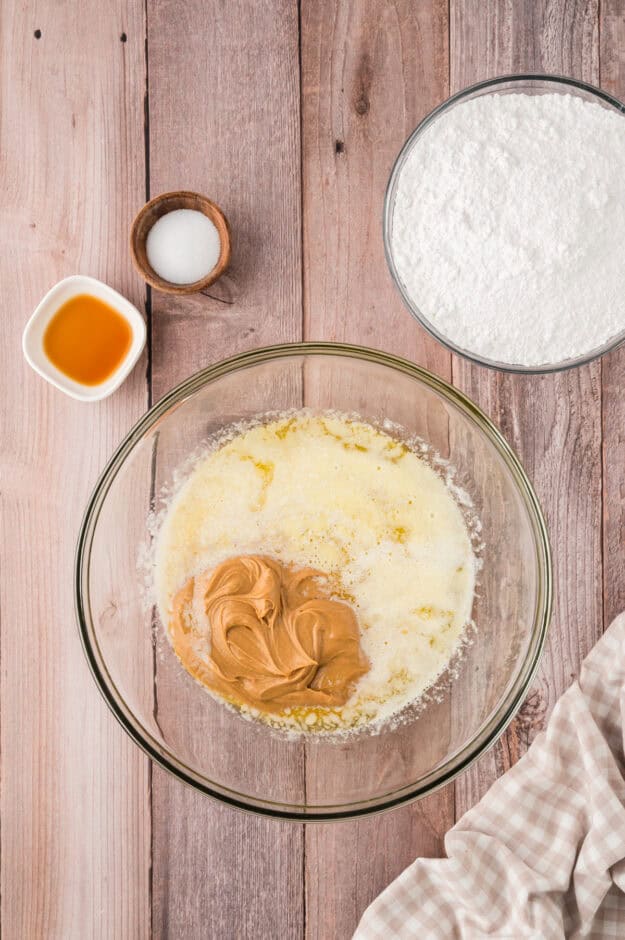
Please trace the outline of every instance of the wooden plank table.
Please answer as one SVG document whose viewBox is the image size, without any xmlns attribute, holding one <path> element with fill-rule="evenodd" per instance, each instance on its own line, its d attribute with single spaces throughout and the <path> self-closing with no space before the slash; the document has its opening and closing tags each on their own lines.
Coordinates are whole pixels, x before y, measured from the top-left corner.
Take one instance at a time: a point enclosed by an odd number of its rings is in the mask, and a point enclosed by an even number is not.
<svg viewBox="0 0 625 940">
<path fill-rule="evenodd" d="M 0 659 L 0 910 L 3 938 L 320 938 L 348 938 L 368 902 L 418 854 L 440 855 L 445 831 L 525 750 L 608 621 L 625 606 L 625 350 L 564 375 L 533 378 L 498 375 L 453 358 L 414 324 L 393 288 L 383 258 L 380 219 L 385 182 L 400 144 L 420 119 L 450 93 L 477 79 L 526 70 L 571 74 L 625 97 L 625 6 L 621 0 L 337 0 L 122 0 L 43 3 L 10 0 L 2 6 L 0 160 L 3 306 L 0 509 L 2 560 Z M 250 817 L 214 803 L 153 768 L 117 725 L 95 689 L 80 649 L 72 611 L 72 558 L 80 517 L 96 475 L 120 438 L 144 409 L 188 373 L 242 349 L 303 338 L 354 341 L 406 355 L 460 386 L 486 410 L 518 450 L 546 510 L 554 550 L 556 607 L 546 653 L 528 700 L 503 739 L 455 784 L 410 807 L 371 819 L 307 827 Z M 101 404 L 86 406 L 66 398 L 29 372 L 18 351 L 24 323 L 41 294 L 59 278 L 78 271 L 103 278 L 145 310 L 150 338 L 148 353 L 120 392 Z M 130 220 L 149 194 L 180 187 L 206 192 L 223 206 L 233 225 L 234 253 L 231 271 L 210 297 L 176 299 L 149 293 L 131 269 L 127 240 Z"/>
</svg>

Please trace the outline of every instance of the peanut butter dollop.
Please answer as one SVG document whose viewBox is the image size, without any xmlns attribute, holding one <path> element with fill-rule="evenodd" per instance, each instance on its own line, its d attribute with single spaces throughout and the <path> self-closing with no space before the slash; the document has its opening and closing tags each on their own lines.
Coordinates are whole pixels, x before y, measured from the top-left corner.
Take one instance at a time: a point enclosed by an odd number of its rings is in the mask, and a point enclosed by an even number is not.
<svg viewBox="0 0 625 940">
<path fill-rule="evenodd" d="M 170 632 L 174 649 L 184 667 L 198 680 L 230 701 L 274 713 L 293 706 L 339 706 L 345 704 L 357 680 L 369 670 L 369 664 L 360 647 L 359 626 L 354 612 L 350 606 L 331 597 L 326 574 L 310 568 L 295 570 L 264 556 L 242 556 L 225 561 L 215 569 L 189 580 L 175 597 L 170 624 Z"/>
</svg>

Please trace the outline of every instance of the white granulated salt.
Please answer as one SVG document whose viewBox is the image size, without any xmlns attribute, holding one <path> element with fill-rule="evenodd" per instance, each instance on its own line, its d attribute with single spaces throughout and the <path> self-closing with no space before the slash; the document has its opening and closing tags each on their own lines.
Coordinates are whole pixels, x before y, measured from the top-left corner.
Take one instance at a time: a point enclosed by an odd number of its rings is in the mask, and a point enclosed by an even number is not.
<svg viewBox="0 0 625 940">
<path fill-rule="evenodd" d="M 146 252 L 148 261 L 153 270 L 162 278 L 170 283 L 178 285 L 192 284 L 206 277 L 214 268 L 218 262 L 221 250 L 221 243 L 219 233 L 214 223 L 203 212 L 190 209 L 177 209 L 166 213 L 157 220 L 148 232 L 146 243 Z"/>
<path fill-rule="evenodd" d="M 391 248 L 397 271 L 405 290 L 435 329 L 461 349 L 491 361 L 528 366 L 554 364 L 592 352 L 625 329 L 625 119 L 618 112 L 569 94 L 514 94 L 487 94 L 451 108 L 427 128 L 401 168 L 393 211 Z"/>
</svg>

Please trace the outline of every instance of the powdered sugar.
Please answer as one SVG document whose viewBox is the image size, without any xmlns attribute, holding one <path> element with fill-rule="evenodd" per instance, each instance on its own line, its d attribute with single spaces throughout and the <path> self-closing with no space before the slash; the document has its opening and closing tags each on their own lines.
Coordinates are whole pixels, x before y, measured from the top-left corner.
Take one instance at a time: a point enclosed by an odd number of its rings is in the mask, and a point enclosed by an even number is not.
<svg viewBox="0 0 625 940">
<path fill-rule="evenodd" d="M 393 209 L 391 247 L 396 269 L 405 290 L 433 327 L 457 346 L 483 358 L 508 364 L 536 366 L 577 358 L 600 347 L 625 329 L 625 268 L 622 255 L 625 238 L 625 121 L 620 113 L 571 94 L 514 94 L 488 94 L 460 103 L 438 117 L 420 136 L 401 169 Z"/>
</svg>

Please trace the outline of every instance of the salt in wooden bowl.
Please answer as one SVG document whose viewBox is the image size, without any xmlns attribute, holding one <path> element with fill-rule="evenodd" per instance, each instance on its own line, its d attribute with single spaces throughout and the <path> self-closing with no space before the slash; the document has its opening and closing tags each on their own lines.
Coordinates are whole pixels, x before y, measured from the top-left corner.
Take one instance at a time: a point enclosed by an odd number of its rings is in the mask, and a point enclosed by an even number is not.
<svg viewBox="0 0 625 940">
<path fill-rule="evenodd" d="M 191 191 L 173 191 L 155 197 L 145 204 L 135 218 L 131 228 L 130 243 L 131 256 L 135 267 L 143 279 L 154 288 L 170 294 L 183 295 L 201 292 L 215 282 L 226 270 L 230 261 L 231 247 L 229 227 L 226 217 L 218 206 L 205 196 Z M 217 229 L 220 241 L 220 253 L 216 265 L 204 278 L 188 284 L 175 284 L 160 277 L 151 266 L 148 260 L 146 247 L 148 233 L 157 220 L 167 213 L 181 209 L 197 210 L 207 216 Z"/>
</svg>

